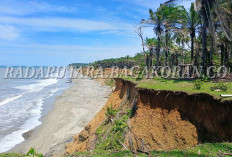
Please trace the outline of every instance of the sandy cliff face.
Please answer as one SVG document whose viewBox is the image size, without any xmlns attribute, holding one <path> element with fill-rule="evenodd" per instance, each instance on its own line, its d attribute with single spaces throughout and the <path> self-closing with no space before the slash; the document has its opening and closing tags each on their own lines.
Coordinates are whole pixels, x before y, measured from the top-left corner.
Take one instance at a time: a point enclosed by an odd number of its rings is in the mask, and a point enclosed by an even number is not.
<svg viewBox="0 0 232 157">
<path fill-rule="evenodd" d="M 119 92 L 121 91 L 115 90 L 111 95 L 109 98 L 109 99 L 106 104 L 89 123 L 85 128 L 85 129 L 78 134 L 74 137 L 74 141 L 71 143 L 66 144 L 66 152 L 70 154 L 76 151 L 80 151 L 93 150 L 96 142 L 95 140 L 96 140 L 95 130 L 99 127 L 106 118 L 104 109 L 108 106 L 112 105 L 114 108 L 117 108 L 121 102 L 121 98 L 119 96 Z"/>
<path fill-rule="evenodd" d="M 111 103 L 116 108 L 121 104 L 126 95 L 129 106 L 132 108 L 133 113 L 133 117 L 129 119 L 128 125 L 129 131 L 125 133 L 125 145 L 133 151 L 165 150 L 178 149 L 182 149 L 193 146 L 201 142 L 211 142 L 232 141 L 232 102 L 228 101 L 222 102 L 207 94 L 195 94 L 189 95 L 183 92 L 163 91 L 157 91 L 153 90 L 136 88 L 135 84 L 121 79 L 116 79 L 116 86 L 115 90 L 110 97 L 106 105 L 108 107 Z M 105 110 L 102 109 L 82 132 L 74 138 L 74 142 L 67 145 L 67 152 L 72 153 L 75 151 L 80 151 L 93 150 L 97 139 L 94 133 L 96 129 L 100 126 L 105 119 Z"/>
</svg>

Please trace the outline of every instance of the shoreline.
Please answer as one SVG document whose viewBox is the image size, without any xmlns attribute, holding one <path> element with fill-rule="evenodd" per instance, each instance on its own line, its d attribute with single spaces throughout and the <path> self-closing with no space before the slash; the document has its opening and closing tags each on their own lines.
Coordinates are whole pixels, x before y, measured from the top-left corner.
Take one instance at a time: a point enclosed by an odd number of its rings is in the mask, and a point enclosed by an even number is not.
<svg viewBox="0 0 232 157">
<path fill-rule="evenodd" d="M 103 86 L 98 82 L 94 80 L 86 79 L 74 79 L 72 84 L 69 88 L 64 90 L 61 94 L 55 97 L 55 99 L 52 110 L 51 110 L 43 117 L 41 119 L 42 124 L 39 126 L 27 132 L 23 133 L 24 141 L 8 151 L 7 152 L 27 153 L 28 150 L 32 147 L 39 153 L 43 153 L 45 156 L 60 155 L 65 152 L 65 144 L 72 141 L 74 135 L 79 132 L 83 130 L 88 123 L 94 116 L 105 104 L 108 98 L 111 91 L 109 86 Z"/>
</svg>

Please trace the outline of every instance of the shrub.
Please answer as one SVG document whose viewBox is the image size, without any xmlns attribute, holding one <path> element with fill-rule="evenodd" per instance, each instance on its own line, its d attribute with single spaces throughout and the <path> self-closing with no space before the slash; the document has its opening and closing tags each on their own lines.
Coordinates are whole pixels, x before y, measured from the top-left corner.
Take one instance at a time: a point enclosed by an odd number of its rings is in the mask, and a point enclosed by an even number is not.
<svg viewBox="0 0 232 157">
<path fill-rule="evenodd" d="M 34 148 L 29 148 L 31 149 L 27 152 L 27 156 L 39 157 L 43 157 L 43 154 L 37 154 Z"/>
<path fill-rule="evenodd" d="M 112 105 L 112 103 L 109 108 L 108 105 L 106 109 L 103 110 L 106 110 L 105 116 L 106 114 L 108 121 L 110 121 L 114 116 L 115 118 L 115 116 L 117 112 L 118 111 L 114 109 Z"/>
<path fill-rule="evenodd" d="M 210 90 L 215 91 L 216 90 L 227 91 L 228 88 L 226 84 L 222 82 L 215 84 L 214 86 L 210 88 Z"/>
<path fill-rule="evenodd" d="M 114 130 L 115 132 L 120 131 L 121 131 L 127 127 L 127 124 L 125 122 L 121 121 L 115 121 L 115 125 Z"/>
<path fill-rule="evenodd" d="M 193 82 L 194 84 L 194 89 L 200 90 L 203 83 L 199 78 L 198 80 L 197 80 Z"/>
<path fill-rule="evenodd" d="M 206 77 L 202 77 L 201 80 L 201 81 L 206 82 L 210 82 L 210 78 Z"/>
</svg>

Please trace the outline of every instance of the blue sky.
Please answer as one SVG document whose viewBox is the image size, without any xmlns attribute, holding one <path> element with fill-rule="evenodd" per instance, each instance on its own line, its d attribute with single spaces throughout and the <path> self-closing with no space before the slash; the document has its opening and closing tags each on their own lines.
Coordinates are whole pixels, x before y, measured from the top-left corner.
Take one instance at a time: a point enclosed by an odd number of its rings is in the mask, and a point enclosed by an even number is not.
<svg viewBox="0 0 232 157">
<path fill-rule="evenodd" d="M 77 62 L 87 63 L 102 59 L 130 55 L 132 56 L 141 51 L 141 43 L 138 37 L 135 35 L 133 27 L 140 22 L 141 18 L 148 18 L 148 8 L 155 9 L 165 0 L 77 0 L 0 0 L 0 65 L 22 65 L 29 66 L 33 65 L 62 66 Z M 191 0 L 179 2 L 188 8 Z M 146 36 L 153 36 L 152 29 L 146 31 Z"/>
</svg>

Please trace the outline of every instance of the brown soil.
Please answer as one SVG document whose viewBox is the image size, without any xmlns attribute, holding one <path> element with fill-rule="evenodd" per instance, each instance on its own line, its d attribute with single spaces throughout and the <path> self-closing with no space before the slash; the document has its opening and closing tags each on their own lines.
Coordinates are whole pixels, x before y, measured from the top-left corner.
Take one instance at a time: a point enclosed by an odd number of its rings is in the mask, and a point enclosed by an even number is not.
<svg viewBox="0 0 232 157">
<path fill-rule="evenodd" d="M 232 101 L 226 101 L 222 102 L 207 94 L 194 94 L 190 95 L 184 92 L 160 91 L 145 89 L 138 89 L 134 83 L 120 79 L 116 79 L 116 86 L 115 90 L 110 97 L 106 105 L 107 106 L 111 104 L 116 108 L 118 107 L 125 95 L 128 95 L 128 102 L 133 111 L 134 115 L 130 120 L 128 124 L 129 126 L 129 130 L 126 134 L 125 143 L 126 147 L 134 151 L 166 150 L 179 149 L 184 149 L 198 144 L 202 142 L 211 142 L 232 141 Z M 94 149 L 94 146 L 96 138 L 94 132 L 97 128 L 105 119 L 105 111 L 102 109 L 82 132 L 76 136 L 73 143 L 67 144 L 67 152 L 72 153 L 75 151 L 85 151 Z"/>
<path fill-rule="evenodd" d="M 136 150 L 139 148 L 142 148 L 142 144 L 144 143 L 146 149 L 143 148 L 143 151 L 154 150 L 162 150 L 181 149 L 196 145 L 198 143 L 198 139 L 197 130 L 195 126 L 188 121 L 182 120 L 180 114 L 177 110 L 173 110 L 169 111 L 165 109 L 160 108 L 156 108 L 152 109 L 148 106 L 146 107 L 141 102 L 138 104 L 138 108 L 134 117 L 130 120 L 130 124 L 131 132 L 133 132 L 132 136 L 133 144 L 133 149 Z M 127 139 L 129 140 L 129 136 Z"/>
<path fill-rule="evenodd" d="M 74 137 L 74 142 L 66 144 L 66 152 L 70 154 L 71 154 L 76 151 L 80 151 L 80 152 L 88 150 L 92 150 L 94 147 L 95 142 L 96 138 L 94 133 L 96 129 L 100 126 L 105 119 L 106 119 L 105 112 L 104 108 L 111 105 L 116 109 L 120 105 L 121 101 L 121 97 L 120 99 L 119 94 L 120 91 L 117 91 L 113 92 L 109 98 L 109 99 L 106 104 L 97 114 L 89 123 L 85 128 L 84 130 Z"/>
</svg>

